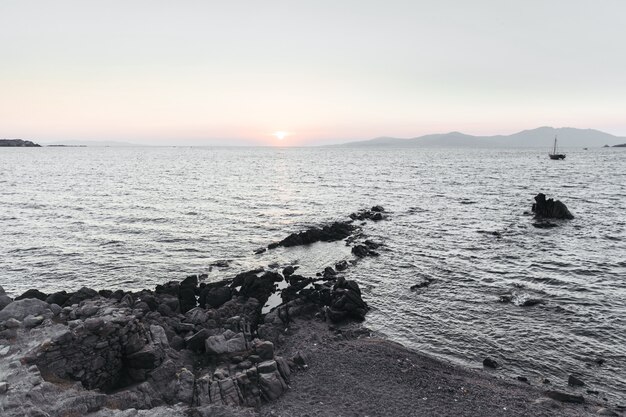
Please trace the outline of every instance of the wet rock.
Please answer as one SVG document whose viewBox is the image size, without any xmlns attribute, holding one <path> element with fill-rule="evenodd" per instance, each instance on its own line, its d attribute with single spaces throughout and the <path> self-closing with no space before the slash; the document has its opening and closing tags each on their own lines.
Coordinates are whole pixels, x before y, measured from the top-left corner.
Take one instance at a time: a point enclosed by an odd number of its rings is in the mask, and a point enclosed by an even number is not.
<svg viewBox="0 0 626 417">
<path fill-rule="evenodd" d="M 567 403 L 584 403 L 585 401 L 583 396 L 575 395 L 570 394 L 558 391 L 552 391 L 546 391 L 545 394 L 546 396 L 555 400 Z"/>
<path fill-rule="evenodd" d="M 573 375 L 569 375 L 568 380 L 568 385 L 576 387 L 584 386 L 585 384 L 582 380 Z"/>
<path fill-rule="evenodd" d="M 337 274 L 337 272 L 331 267 L 326 267 L 323 272 L 323 275 L 324 279 L 333 279 Z"/>
<path fill-rule="evenodd" d="M 25 292 L 19 296 L 15 298 L 15 301 L 23 300 L 24 299 L 31 299 L 33 298 L 38 299 L 42 301 L 45 301 L 48 296 L 48 295 L 36 289 L 30 289 Z"/>
<path fill-rule="evenodd" d="M 262 276 L 258 277 L 254 271 L 249 271 L 248 273 L 240 274 L 236 276 L 231 285 L 231 289 L 234 289 L 238 286 L 242 286 L 239 290 L 239 295 L 246 297 L 251 297 L 257 299 L 261 304 L 265 304 L 270 296 L 275 290 L 275 283 L 283 280 L 283 278 L 280 274 L 273 272 L 265 272 Z"/>
<path fill-rule="evenodd" d="M 369 308 L 365 302 L 361 299 L 361 292 L 357 282 L 346 280 L 341 276 L 334 285 L 330 294 L 330 301 L 329 306 L 326 312 L 331 321 L 336 322 L 342 321 L 346 318 L 352 318 L 360 321 L 364 320 L 366 314 Z"/>
<path fill-rule="evenodd" d="M 368 256 L 369 252 L 369 249 L 364 245 L 357 245 L 352 248 L 351 252 L 356 256 L 360 258 Z"/>
<path fill-rule="evenodd" d="M 19 321 L 23 321 L 28 315 L 43 315 L 47 313 L 51 313 L 49 306 L 46 302 L 35 298 L 28 298 L 16 301 L 9 304 L 3 309 L 0 312 L 0 322 L 13 318 Z"/>
<path fill-rule="evenodd" d="M 254 251 L 254 254 L 259 254 L 263 253 L 267 251 L 267 248 L 263 247 L 261 248 L 259 248 Z M 275 247 L 277 247 L 276 245 Z M 269 249 L 269 246 L 268 247 Z"/>
<path fill-rule="evenodd" d="M 516 379 L 521 382 L 523 382 L 530 385 L 530 383 L 527 377 L 521 376 L 517 376 Z"/>
<path fill-rule="evenodd" d="M 342 240 L 350 236 L 355 229 L 355 226 L 347 222 L 335 222 L 321 228 L 313 227 L 305 231 L 294 233 L 281 241 L 274 247 L 278 246 L 291 247 L 309 244 L 321 241 L 328 242 Z M 270 248 L 271 245 L 267 247 Z"/>
<path fill-rule="evenodd" d="M 283 276 L 286 278 L 295 273 L 295 269 L 293 266 L 289 265 L 290 266 L 285 267 L 282 272 Z"/>
<path fill-rule="evenodd" d="M 535 202 L 532 207 L 532 210 L 537 218 L 571 219 L 575 218 L 574 217 L 563 203 L 558 200 L 554 201 L 553 199 L 546 199 L 546 197 L 542 192 L 534 196 Z"/>
<path fill-rule="evenodd" d="M 346 260 L 343 260 L 335 264 L 335 269 L 338 271 L 343 271 L 347 269 L 348 268 L 348 264 Z"/>
<path fill-rule="evenodd" d="M 483 366 L 486 367 L 494 369 L 498 368 L 499 364 L 494 360 L 488 357 L 483 360 Z"/>
<path fill-rule="evenodd" d="M 384 219 L 383 213 L 385 209 L 381 206 L 377 205 L 368 210 L 369 209 L 360 210 L 359 212 L 353 213 L 348 216 L 353 220 L 357 220 L 362 221 L 366 220 L 379 221 Z"/>
<path fill-rule="evenodd" d="M 196 307 L 197 304 L 195 290 L 191 287 L 181 287 L 179 291 L 179 304 L 181 313 L 185 314 L 188 311 Z"/>
</svg>

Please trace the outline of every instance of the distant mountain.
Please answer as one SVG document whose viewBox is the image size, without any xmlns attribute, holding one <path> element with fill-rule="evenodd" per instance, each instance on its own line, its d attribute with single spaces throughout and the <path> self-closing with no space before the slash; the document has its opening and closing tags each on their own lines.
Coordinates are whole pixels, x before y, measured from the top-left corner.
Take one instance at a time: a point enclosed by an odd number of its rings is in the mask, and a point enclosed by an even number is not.
<svg viewBox="0 0 626 417">
<path fill-rule="evenodd" d="M 605 144 L 612 145 L 617 145 L 624 142 L 626 138 L 612 135 L 607 133 L 592 129 L 540 127 L 535 129 L 522 131 L 511 135 L 479 136 L 468 135 L 458 132 L 453 132 L 442 134 L 433 134 L 407 139 L 387 137 L 381 137 L 369 140 L 345 143 L 337 146 L 348 147 L 386 146 L 403 147 L 552 147 L 554 136 L 558 137 L 559 147 L 599 147 Z"/>
<path fill-rule="evenodd" d="M 31 141 L 19 139 L 0 139 L 0 147 L 40 147 L 40 145 L 35 143 Z"/>
<path fill-rule="evenodd" d="M 46 146 L 56 146 L 79 147 L 124 147 L 141 146 L 145 146 L 126 142 L 112 141 L 98 141 L 76 140 L 69 140 L 67 141 L 60 141 L 45 143 Z"/>
</svg>

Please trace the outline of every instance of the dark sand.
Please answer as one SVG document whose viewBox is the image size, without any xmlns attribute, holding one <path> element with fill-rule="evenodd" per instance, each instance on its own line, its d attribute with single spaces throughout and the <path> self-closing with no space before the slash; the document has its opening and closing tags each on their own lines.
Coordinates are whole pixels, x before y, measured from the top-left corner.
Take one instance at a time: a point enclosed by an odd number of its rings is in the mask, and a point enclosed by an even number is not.
<svg viewBox="0 0 626 417">
<path fill-rule="evenodd" d="M 325 323 L 314 319 L 291 324 L 280 351 L 288 357 L 298 351 L 306 353 L 309 365 L 307 370 L 299 371 L 292 375 L 289 392 L 277 400 L 263 405 L 259 411 L 261 416 L 335 416 L 339 417 L 358 416 L 565 416 L 616 415 L 596 403 L 576 404 L 563 403 L 545 397 L 544 387 L 534 387 L 521 382 L 496 378 L 487 372 L 460 368 L 411 351 L 401 345 L 375 337 L 369 337 L 367 331 L 356 324 L 334 330 Z"/>
</svg>

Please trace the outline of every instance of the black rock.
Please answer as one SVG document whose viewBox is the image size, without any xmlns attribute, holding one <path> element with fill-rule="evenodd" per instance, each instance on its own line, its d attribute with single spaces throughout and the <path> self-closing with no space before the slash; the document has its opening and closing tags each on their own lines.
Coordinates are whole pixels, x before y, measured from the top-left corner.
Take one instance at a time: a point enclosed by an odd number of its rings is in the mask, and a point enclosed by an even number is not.
<svg viewBox="0 0 626 417">
<path fill-rule="evenodd" d="M 37 289 L 29 289 L 19 296 L 14 299 L 14 301 L 18 301 L 24 299 L 38 299 L 42 301 L 46 301 L 48 295 L 42 292 Z"/>
<path fill-rule="evenodd" d="M 348 264 L 346 260 L 343 260 L 335 264 L 335 269 L 338 271 L 343 271 L 347 269 L 348 268 Z"/>
<path fill-rule="evenodd" d="M 70 295 L 65 291 L 61 291 L 52 294 L 48 296 L 45 300 L 48 304 L 56 304 L 62 307 L 65 303 L 70 297 Z"/>
<path fill-rule="evenodd" d="M 483 366 L 486 367 L 495 369 L 498 368 L 499 364 L 494 360 L 490 358 L 485 358 L 483 361 Z"/>
<path fill-rule="evenodd" d="M 558 391 L 546 391 L 545 393 L 547 397 L 551 398 L 558 401 L 569 403 L 584 403 L 585 401 L 583 396 L 575 395 L 570 394 Z"/>
<path fill-rule="evenodd" d="M 282 273 L 284 277 L 287 277 L 295 273 L 295 269 L 293 266 L 289 265 L 283 269 Z"/>
<path fill-rule="evenodd" d="M 99 297 L 98 292 L 92 289 L 85 287 L 83 287 L 74 293 L 69 293 L 70 296 L 63 306 L 70 306 L 75 304 L 79 304 L 82 301 L 94 298 Z"/>
<path fill-rule="evenodd" d="M 218 308 L 225 303 L 231 299 L 232 295 L 232 290 L 227 286 L 214 288 L 208 287 L 204 288 L 201 292 L 200 299 L 200 306 L 203 307 L 208 306 L 214 308 Z"/>
<path fill-rule="evenodd" d="M 563 203 L 558 200 L 554 201 L 553 199 L 546 199 L 546 196 L 542 193 L 540 193 L 534 197 L 535 201 L 532 207 L 532 210 L 537 218 L 544 218 L 567 219 L 573 219 L 574 217 Z"/>
<path fill-rule="evenodd" d="M 418 282 L 410 287 L 411 292 L 412 291 L 415 291 L 421 288 L 427 287 L 432 283 L 433 279 L 429 278 L 421 278 Z"/>
<path fill-rule="evenodd" d="M 193 287 L 181 287 L 179 291 L 179 296 L 180 310 L 183 314 L 192 309 L 196 307 L 196 296 L 195 291 Z"/>
<path fill-rule="evenodd" d="M 198 286 L 198 279 L 197 275 L 191 275 L 184 279 L 180 284 L 180 288 L 190 287 L 193 288 Z"/>
<path fill-rule="evenodd" d="M 521 376 L 517 376 L 516 379 L 520 381 L 525 383 L 530 384 L 530 383 L 527 377 Z"/>
<path fill-rule="evenodd" d="M 384 212 L 384 208 L 381 206 L 380 205 L 375 205 L 377 206 L 373 206 L 371 209 L 372 212 Z"/>
<path fill-rule="evenodd" d="M 314 227 L 302 232 L 292 234 L 278 243 L 275 247 L 279 246 L 290 247 L 304 245 L 314 243 L 320 241 L 328 242 L 341 240 L 346 238 L 351 235 L 355 228 L 356 227 L 347 222 L 335 222 L 330 225 L 323 226 L 322 228 Z M 267 248 L 272 249 L 271 245 Z"/>
<path fill-rule="evenodd" d="M 568 379 L 568 385 L 573 386 L 578 386 L 576 387 L 584 386 L 585 384 L 583 381 L 576 377 L 572 375 L 570 375 Z"/>
<path fill-rule="evenodd" d="M 265 248 L 259 248 L 254 251 L 254 254 L 260 254 L 266 252 L 267 249 Z M 271 247 L 270 249 L 272 249 Z"/>
<path fill-rule="evenodd" d="M 356 256 L 361 258 L 364 257 L 368 256 L 370 251 L 365 245 L 357 245 L 352 248 L 351 252 Z"/>
</svg>

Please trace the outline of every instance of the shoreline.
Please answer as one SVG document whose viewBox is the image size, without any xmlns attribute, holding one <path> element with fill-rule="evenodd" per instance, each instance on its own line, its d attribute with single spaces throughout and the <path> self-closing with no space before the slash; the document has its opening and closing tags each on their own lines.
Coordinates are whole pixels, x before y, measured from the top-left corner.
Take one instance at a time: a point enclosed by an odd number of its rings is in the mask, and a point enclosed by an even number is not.
<svg viewBox="0 0 626 417">
<path fill-rule="evenodd" d="M 315 277 L 303 277 L 290 265 L 243 272 L 231 279 L 209 283 L 199 282 L 198 275 L 156 286 L 155 291 L 93 290 L 85 287 L 73 293 L 44 294 L 34 288 L 12 301 L 0 286 L 0 410 L 6 417 L 21 416 L 180 416 L 371 415 L 551 415 L 576 416 L 621 415 L 598 402 L 581 396 L 502 379 L 483 372 L 447 363 L 375 336 L 362 323 L 369 309 L 356 282 L 347 280 L 340 273 L 365 257 L 376 257 L 379 244 L 368 239 L 354 223 L 385 220 L 384 208 L 376 206 L 351 215 L 351 220 L 295 233 L 267 248 L 304 245 L 319 241 L 346 241 L 356 259 L 327 267 Z M 267 313 L 267 307 L 278 299 L 279 303 Z"/>
</svg>

